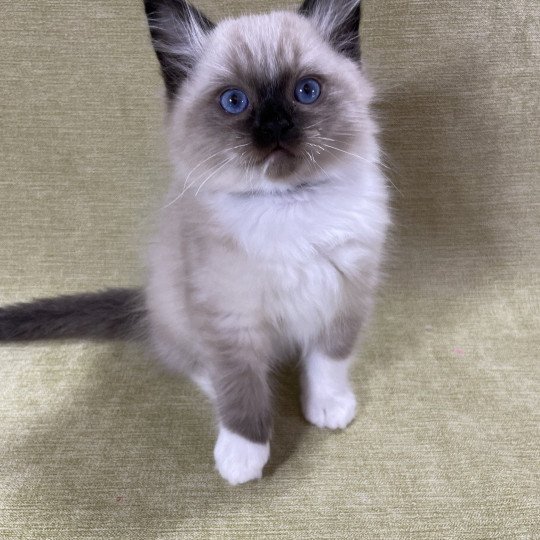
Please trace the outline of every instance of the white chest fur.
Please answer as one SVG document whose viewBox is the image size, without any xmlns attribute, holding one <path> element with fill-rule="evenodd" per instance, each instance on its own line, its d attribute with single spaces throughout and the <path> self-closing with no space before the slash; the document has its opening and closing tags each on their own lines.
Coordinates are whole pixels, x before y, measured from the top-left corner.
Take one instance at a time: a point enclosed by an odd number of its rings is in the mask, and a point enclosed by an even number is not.
<svg viewBox="0 0 540 540">
<path fill-rule="evenodd" d="M 219 221 L 263 271 L 260 281 L 265 314 L 297 338 L 308 340 L 333 318 L 342 300 L 344 282 L 364 267 L 370 266 L 379 257 L 389 219 L 386 206 L 387 198 L 384 182 L 376 170 L 359 178 L 333 182 L 330 180 L 313 188 L 279 195 L 225 196 L 212 205 Z"/>
</svg>

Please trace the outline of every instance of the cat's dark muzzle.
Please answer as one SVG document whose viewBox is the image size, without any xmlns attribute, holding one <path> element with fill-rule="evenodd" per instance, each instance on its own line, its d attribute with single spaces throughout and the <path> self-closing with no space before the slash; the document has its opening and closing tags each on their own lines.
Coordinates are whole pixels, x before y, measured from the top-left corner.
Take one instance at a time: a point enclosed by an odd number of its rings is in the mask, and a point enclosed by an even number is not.
<svg viewBox="0 0 540 540">
<path fill-rule="evenodd" d="M 253 140 L 256 147 L 263 149 L 278 146 L 282 146 L 288 150 L 290 149 L 290 145 L 297 143 L 301 137 L 301 133 L 296 122 L 289 105 L 274 95 L 265 99 L 254 115 L 253 128 Z"/>
</svg>

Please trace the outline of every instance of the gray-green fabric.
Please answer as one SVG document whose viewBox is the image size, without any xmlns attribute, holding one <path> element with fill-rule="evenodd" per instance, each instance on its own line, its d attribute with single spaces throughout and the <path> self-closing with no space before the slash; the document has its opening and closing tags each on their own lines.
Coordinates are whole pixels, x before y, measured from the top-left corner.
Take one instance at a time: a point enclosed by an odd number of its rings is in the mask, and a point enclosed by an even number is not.
<svg viewBox="0 0 540 540">
<path fill-rule="evenodd" d="M 539 272 L 540 6 L 537 0 L 364 0 L 363 41 L 364 62 L 382 92 L 377 108 L 394 185 L 395 225 L 386 285 L 353 380 L 360 400 L 357 420 L 345 433 L 321 432 L 301 419 L 293 373 L 284 374 L 271 462 L 262 481 L 235 488 L 228 487 L 213 469 L 214 430 L 211 409 L 190 384 L 163 371 L 133 345 L 72 343 L 3 346 L 0 350 L 0 537 L 23 539 L 114 539 L 261 538 L 440 539 L 540 538 Z M 157 64 L 147 36 L 141 1 L 130 0 L 0 1 L 0 303 L 46 295 L 141 283 L 143 247 L 169 175 L 164 142 L 162 93 Z M 202 0 L 196 3 L 216 18 L 245 11 L 261 11 L 293 2 Z"/>
</svg>

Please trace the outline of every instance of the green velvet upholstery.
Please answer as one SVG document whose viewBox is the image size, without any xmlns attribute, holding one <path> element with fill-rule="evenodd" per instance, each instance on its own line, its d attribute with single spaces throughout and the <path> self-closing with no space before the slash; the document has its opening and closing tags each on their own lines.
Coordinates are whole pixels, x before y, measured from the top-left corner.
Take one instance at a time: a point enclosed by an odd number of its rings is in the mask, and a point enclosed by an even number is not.
<svg viewBox="0 0 540 540">
<path fill-rule="evenodd" d="M 344 433 L 321 432 L 300 418 L 294 372 L 284 372 L 271 463 L 262 482 L 229 488 L 213 470 L 214 429 L 211 409 L 190 384 L 166 373 L 133 344 L 45 343 L 0 347 L 0 539 L 114 539 L 260 538 L 439 539 L 540 539 L 540 309 L 539 304 L 540 172 L 540 5 L 537 0 L 468 0 L 364 0 L 363 41 L 364 64 L 381 91 L 377 107 L 392 180 L 396 218 L 385 287 L 353 379 L 360 401 L 356 422 Z M 0 23 L 0 303 L 46 295 L 142 282 L 144 246 L 169 175 L 164 141 L 162 87 L 140 0 L 31 0 L 2 3 Z M 203 0 L 196 3 L 214 17 L 295 5 L 291 2 Z"/>
</svg>

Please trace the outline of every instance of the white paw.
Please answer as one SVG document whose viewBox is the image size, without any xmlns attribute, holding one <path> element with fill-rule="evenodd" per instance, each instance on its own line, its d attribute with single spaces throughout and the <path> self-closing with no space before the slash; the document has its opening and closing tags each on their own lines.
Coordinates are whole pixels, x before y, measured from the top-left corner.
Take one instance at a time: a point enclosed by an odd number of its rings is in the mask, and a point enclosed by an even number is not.
<svg viewBox="0 0 540 540">
<path fill-rule="evenodd" d="M 356 407 L 356 399 L 354 394 L 351 390 L 347 390 L 339 394 L 324 394 L 304 396 L 302 400 L 302 407 L 305 418 L 311 423 L 321 428 L 338 429 L 343 429 L 347 427 L 355 417 Z"/>
<path fill-rule="evenodd" d="M 267 463 L 270 454 L 269 443 L 261 444 L 252 442 L 245 438 L 232 432 L 221 425 L 218 437 L 214 450 L 214 455 L 217 469 L 223 478 L 233 485 L 240 484 L 261 478 L 264 465 Z"/>
</svg>

